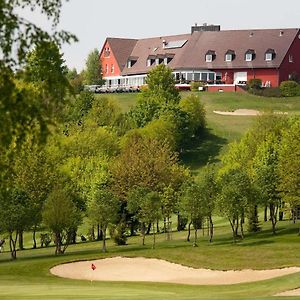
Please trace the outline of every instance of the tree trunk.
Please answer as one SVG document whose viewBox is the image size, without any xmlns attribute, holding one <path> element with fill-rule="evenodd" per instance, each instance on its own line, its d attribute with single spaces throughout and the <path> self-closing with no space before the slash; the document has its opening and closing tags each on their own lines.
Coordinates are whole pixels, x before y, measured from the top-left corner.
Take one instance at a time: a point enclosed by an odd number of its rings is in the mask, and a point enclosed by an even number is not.
<svg viewBox="0 0 300 300">
<path fill-rule="evenodd" d="M 153 244 L 152 248 L 155 249 L 155 244 L 156 240 L 155 237 L 156 239 L 155 234 L 155 224 L 153 221 Z"/>
<path fill-rule="evenodd" d="M 106 226 L 104 226 L 102 227 L 103 239 L 102 252 L 105 253 L 106 251 Z"/>
<path fill-rule="evenodd" d="M 277 214 L 278 206 L 273 203 L 270 203 L 269 207 L 270 213 L 270 217 L 272 225 L 272 232 L 275 236 L 276 232 L 277 216 Z"/>
<path fill-rule="evenodd" d="M 191 229 L 192 221 L 191 221 L 188 226 L 188 233 L 187 240 L 189 243 L 190 239 Z"/>
<path fill-rule="evenodd" d="M 9 232 L 10 247 L 11 257 L 14 261 L 17 258 L 16 253 L 16 247 L 18 235 L 18 232 L 16 232 L 16 235 L 14 239 L 13 234 L 13 232 L 11 232 L 10 234 Z"/>
<path fill-rule="evenodd" d="M 147 229 L 146 234 L 149 235 L 150 231 L 151 231 L 152 225 L 153 224 L 149 223 Z"/>
<path fill-rule="evenodd" d="M 33 242 L 33 249 L 36 249 L 37 248 L 36 235 L 36 227 L 34 224 L 33 231 L 33 236 L 32 234 Z"/>
<path fill-rule="evenodd" d="M 265 206 L 264 213 L 264 222 L 267 222 L 268 220 L 267 212 L 268 210 L 268 206 Z"/>
<path fill-rule="evenodd" d="M 193 247 L 197 247 L 198 246 L 197 243 L 197 228 L 195 228 L 194 231 L 194 240 Z"/>
<path fill-rule="evenodd" d="M 210 237 L 209 242 L 211 243 L 213 238 L 214 232 L 214 226 L 211 215 L 209 217 L 209 231 L 210 235 L 209 235 Z"/>
<path fill-rule="evenodd" d="M 156 225 L 157 230 L 155 230 L 159 233 L 160 232 L 159 227 L 159 220 L 158 222 L 157 220 Z"/>
<path fill-rule="evenodd" d="M 55 255 L 63 254 L 62 253 L 62 246 L 61 233 L 59 232 L 55 232 L 55 242 L 56 246 Z"/>
<path fill-rule="evenodd" d="M 19 250 L 24 250 L 24 244 L 23 240 L 24 242 L 23 237 L 23 230 L 20 230 L 19 233 L 19 240 L 18 238 L 19 246 Z"/>
<path fill-rule="evenodd" d="M 142 223 L 141 229 L 142 237 L 142 244 L 144 247 L 145 243 L 145 234 L 146 232 L 145 223 Z"/>
<path fill-rule="evenodd" d="M 100 224 L 97 224 L 97 240 L 99 241 L 103 239 L 103 233 L 101 229 Z"/>
</svg>

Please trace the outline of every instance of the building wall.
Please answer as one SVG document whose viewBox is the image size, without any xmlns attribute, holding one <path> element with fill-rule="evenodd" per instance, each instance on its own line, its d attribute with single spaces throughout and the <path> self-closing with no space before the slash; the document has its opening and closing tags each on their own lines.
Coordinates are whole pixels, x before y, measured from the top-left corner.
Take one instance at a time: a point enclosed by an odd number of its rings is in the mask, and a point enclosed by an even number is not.
<svg viewBox="0 0 300 300">
<path fill-rule="evenodd" d="M 218 73 L 222 73 L 222 81 L 224 81 L 226 85 L 227 84 L 233 84 L 234 82 L 234 73 L 237 72 L 247 72 L 247 81 L 254 78 L 261 79 L 264 85 L 268 82 L 269 82 L 271 87 L 277 87 L 279 84 L 279 71 L 276 69 L 220 69 L 216 70 L 213 70 Z"/>
<path fill-rule="evenodd" d="M 280 82 L 284 81 L 289 79 L 289 75 L 293 73 L 297 73 L 300 78 L 300 38 L 298 37 L 300 33 L 300 31 L 299 31 L 289 50 L 282 63 L 280 67 Z M 290 55 L 292 56 L 294 62 L 290 62 L 289 59 Z"/>
<path fill-rule="evenodd" d="M 102 51 L 100 54 L 100 58 L 102 65 L 102 69 L 103 77 L 111 77 L 120 76 L 121 74 L 121 72 L 116 59 L 108 42 L 106 42 L 103 47 Z M 109 48 L 110 50 L 109 56 L 106 56 L 105 53 L 105 49 L 106 49 Z M 113 73 L 112 71 L 112 65 L 114 69 Z"/>
</svg>

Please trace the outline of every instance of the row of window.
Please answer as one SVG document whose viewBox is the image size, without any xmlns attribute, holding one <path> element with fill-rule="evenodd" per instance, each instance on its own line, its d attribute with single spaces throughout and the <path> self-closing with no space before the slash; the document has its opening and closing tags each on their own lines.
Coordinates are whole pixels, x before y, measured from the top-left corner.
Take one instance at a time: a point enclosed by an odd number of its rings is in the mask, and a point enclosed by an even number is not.
<svg viewBox="0 0 300 300">
<path fill-rule="evenodd" d="M 105 74 L 108 74 L 109 68 L 108 64 L 106 64 L 105 67 Z M 114 73 L 115 68 L 113 63 L 112 65 L 111 63 L 111 70 L 110 68 L 111 73 Z"/>
<path fill-rule="evenodd" d="M 252 49 L 248 49 L 245 54 L 245 58 L 244 56 L 245 61 L 250 62 L 254 60 L 256 56 L 255 51 Z M 276 57 L 276 53 L 274 49 L 268 49 L 265 53 L 265 61 L 271 61 Z M 216 52 L 213 50 L 208 50 L 205 56 L 205 61 L 208 62 L 212 62 L 216 57 Z M 230 62 L 234 60 L 236 56 L 234 50 L 228 50 L 225 54 L 225 60 L 226 62 Z M 289 61 L 292 62 L 293 62 L 293 58 L 290 54 Z"/>
</svg>

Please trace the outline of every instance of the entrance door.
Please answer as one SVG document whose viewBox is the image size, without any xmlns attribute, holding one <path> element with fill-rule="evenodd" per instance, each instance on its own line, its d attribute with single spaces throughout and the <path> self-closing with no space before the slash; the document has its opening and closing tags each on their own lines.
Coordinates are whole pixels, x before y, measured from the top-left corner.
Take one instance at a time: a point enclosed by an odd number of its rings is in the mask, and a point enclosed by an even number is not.
<svg viewBox="0 0 300 300">
<path fill-rule="evenodd" d="M 235 72 L 234 75 L 234 84 L 245 84 L 247 81 L 247 72 Z"/>
</svg>

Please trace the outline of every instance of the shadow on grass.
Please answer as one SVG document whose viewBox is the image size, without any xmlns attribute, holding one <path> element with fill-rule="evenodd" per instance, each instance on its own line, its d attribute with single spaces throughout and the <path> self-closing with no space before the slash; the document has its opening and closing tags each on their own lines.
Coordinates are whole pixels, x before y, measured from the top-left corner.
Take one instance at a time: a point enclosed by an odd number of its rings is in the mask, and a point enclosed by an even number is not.
<svg viewBox="0 0 300 300">
<path fill-rule="evenodd" d="M 215 163 L 219 161 L 217 158 L 223 146 L 229 142 L 227 140 L 216 135 L 212 134 L 210 129 L 205 129 L 200 136 L 194 138 L 183 153 L 182 153 L 180 157 L 183 162 L 188 166 L 189 166 L 192 171 L 197 171 L 201 167 L 207 164 L 208 162 Z"/>
</svg>

